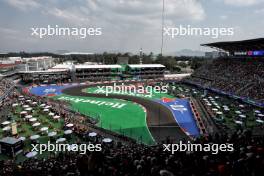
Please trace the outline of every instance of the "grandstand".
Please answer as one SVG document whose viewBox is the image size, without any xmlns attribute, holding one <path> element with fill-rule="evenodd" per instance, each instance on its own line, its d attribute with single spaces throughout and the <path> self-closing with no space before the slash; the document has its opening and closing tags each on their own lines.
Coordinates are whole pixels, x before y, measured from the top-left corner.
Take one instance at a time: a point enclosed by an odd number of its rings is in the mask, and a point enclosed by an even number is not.
<svg viewBox="0 0 264 176">
<path fill-rule="evenodd" d="M 47 76 L 48 75 L 53 75 L 53 77 L 57 79 L 54 80 L 67 81 L 65 80 L 70 79 L 73 81 L 80 81 L 78 82 L 87 81 L 94 81 L 115 80 L 120 78 L 121 72 L 121 66 L 119 65 L 98 65 L 93 63 L 91 64 L 84 64 L 80 65 L 80 64 L 75 65 L 71 63 L 68 63 L 64 64 L 60 64 L 53 67 L 45 71 L 41 72 L 36 72 L 43 77 Z M 20 72 L 22 75 L 22 77 L 26 77 L 30 79 L 33 79 L 31 78 L 26 76 L 26 75 L 31 73 L 24 72 Z"/>
<path fill-rule="evenodd" d="M 55 61 L 55 59 L 49 56 L 43 56 L 39 57 L 35 57 L 23 58 L 23 62 L 25 67 L 25 71 L 37 71 L 46 70 L 54 66 L 55 66 L 54 59 Z"/>
<path fill-rule="evenodd" d="M 15 75 L 16 76 L 17 71 L 18 67 L 22 62 L 22 61 L 20 57 L 10 57 L 8 58 L 0 58 L 0 77 L 11 77 Z"/>
<path fill-rule="evenodd" d="M 132 77 L 134 79 L 148 79 L 159 78 L 163 78 L 164 76 L 165 66 L 160 64 L 128 64 L 126 68 L 126 73 Z"/>
<path fill-rule="evenodd" d="M 264 79 L 263 81 L 264 73 L 264 38 L 250 40 L 229 42 L 221 42 L 206 44 L 201 45 L 203 46 L 207 46 L 223 50 L 229 53 L 229 57 L 221 57 L 215 60 L 208 64 L 203 66 L 196 71 L 190 78 L 186 79 L 186 82 L 201 86 L 201 87 L 206 88 L 229 95 L 233 97 L 239 98 L 249 103 L 252 103 L 259 106 L 264 107 Z"/>
<path fill-rule="evenodd" d="M 121 68 L 123 68 L 119 65 L 75 65 L 74 67 L 75 75 L 76 79 L 80 81 L 100 81 L 111 80 L 115 80 L 120 79 L 121 73 Z"/>
<path fill-rule="evenodd" d="M 80 64 L 75 65 L 70 63 L 71 64 L 60 64 L 46 70 L 40 71 L 21 71 L 19 72 L 21 76 L 23 81 L 29 82 L 33 82 L 37 81 L 41 83 L 46 79 L 46 81 L 50 82 L 49 80 L 61 81 L 65 81 L 69 79 L 80 82 L 85 81 L 93 81 L 91 82 L 102 81 L 116 80 L 125 79 L 147 79 L 160 78 L 164 78 L 165 65 L 157 64 L 152 64 L 118 65 L 108 65 L 84 64 L 80 65 Z"/>
<path fill-rule="evenodd" d="M 69 72 L 69 70 L 65 69 L 64 70 L 60 69 L 54 70 L 56 69 L 51 69 L 53 70 L 34 71 L 20 71 L 19 73 L 23 82 L 30 83 L 39 83 L 37 84 L 44 83 L 51 83 L 66 82 L 70 80 L 68 79 L 71 79 Z"/>
</svg>

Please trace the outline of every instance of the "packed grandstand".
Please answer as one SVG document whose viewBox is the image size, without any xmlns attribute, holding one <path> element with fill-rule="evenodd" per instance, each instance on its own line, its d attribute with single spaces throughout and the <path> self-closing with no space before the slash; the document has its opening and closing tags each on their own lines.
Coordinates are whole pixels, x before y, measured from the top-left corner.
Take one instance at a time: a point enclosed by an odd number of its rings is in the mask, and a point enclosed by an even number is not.
<svg viewBox="0 0 264 176">
<path fill-rule="evenodd" d="M 263 39 L 249 41 L 229 42 L 207 44 L 207 46 L 215 47 L 224 50 L 231 55 L 211 60 L 194 71 L 191 76 L 183 77 L 165 75 L 166 67 L 161 64 L 135 64 L 95 65 L 66 63 L 62 64 L 53 64 L 50 57 L 46 69 L 39 69 L 39 64 L 34 64 L 37 68 L 30 70 L 29 65 L 22 65 L 26 69 L 2 76 L 0 90 L 1 101 L 0 122 L 0 175 L 75 175 L 146 176 L 150 175 L 157 176 L 188 176 L 193 175 L 228 176 L 257 176 L 263 175 L 264 157 L 264 101 L 263 80 L 264 72 L 263 55 L 259 54 L 263 49 Z M 177 144 L 180 142 L 201 145 L 217 146 L 223 144 L 232 144 L 233 150 L 227 152 L 216 148 L 210 150 L 171 152 L 164 150 L 164 145 Z M 56 144 L 68 144 L 66 151 L 45 151 L 41 153 L 31 150 L 33 146 L 49 143 Z M 82 154 L 74 149 L 74 144 L 79 145 L 84 144 L 101 146 L 99 151 L 95 146 L 84 150 Z M 165 86 L 167 91 L 162 91 L 161 86 Z M 45 62 L 42 58 L 36 62 Z M 256 50 L 259 55 L 253 55 Z M 123 90 L 135 91 L 129 93 Z"/>
<path fill-rule="evenodd" d="M 197 70 L 188 81 L 201 86 L 220 90 L 224 92 L 248 99 L 254 102 L 258 102 L 260 105 L 264 103 L 264 94 L 263 90 L 264 84 L 263 80 L 264 72 L 264 67 L 263 60 L 261 59 L 263 43 L 264 39 L 255 39 L 253 40 L 249 40 L 237 42 L 227 42 L 208 44 L 206 45 L 213 47 L 219 47 L 220 49 L 224 49 L 233 54 L 227 58 L 222 58 L 212 61 L 212 63 L 205 65 Z"/>
</svg>

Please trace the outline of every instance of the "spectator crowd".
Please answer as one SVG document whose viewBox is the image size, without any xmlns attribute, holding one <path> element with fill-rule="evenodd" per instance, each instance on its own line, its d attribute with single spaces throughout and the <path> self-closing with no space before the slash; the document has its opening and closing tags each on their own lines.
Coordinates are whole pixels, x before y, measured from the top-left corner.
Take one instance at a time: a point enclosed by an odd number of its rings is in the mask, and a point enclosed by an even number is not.
<svg viewBox="0 0 264 176">
<path fill-rule="evenodd" d="M 32 158 L 23 162 L 17 163 L 11 159 L 0 161 L 0 175 L 15 176 L 26 175 L 24 176 L 49 175 L 54 175 L 58 176 L 63 175 L 100 176 L 196 176 L 262 176 L 264 165 L 264 136 L 253 136 L 249 130 L 238 129 L 232 134 L 223 133 L 205 138 L 202 137 L 195 140 L 194 143 L 215 143 L 219 144 L 226 143 L 233 143 L 235 151 L 231 152 L 220 152 L 216 155 L 209 152 L 178 152 L 174 154 L 164 150 L 163 146 L 148 146 L 137 144 L 132 141 L 113 140 L 112 142 L 106 143 L 102 140 L 105 138 L 104 133 L 99 134 L 94 138 L 88 137 L 89 129 L 84 118 L 78 114 L 73 114 L 64 108 L 64 104 L 57 104 L 48 100 L 41 99 L 30 97 L 26 97 L 38 102 L 38 104 L 44 103 L 52 106 L 51 111 L 60 114 L 65 121 L 65 124 L 69 123 L 73 123 L 75 128 L 74 132 L 88 142 L 97 143 L 102 144 L 102 151 L 96 152 L 87 152 L 83 155 L 73 152 L 66 152 L 58 153 L 41 158 Z M 217 60 L 213 64 L 213 70 L 202 68 L 194 76 L 192 81 L 200 81 L 199 84 L 206 84 L 206 80 L 213 80 L 211 85 L 223 89 L 230 84 L 230 88 L 225 90 L 233 90 L 240 93 L 246 93 L 246 89 L 253 88 L 249 86 L 244 90 L 238 91 L 235 82 L 243 82 L 242 75 L 246 78 L 253 79 L 246 71 L 238 71 L 248 68 L 243 64 L 232 69 L 227 65 L 219 66 L 225 62 Z M 6 102 L 5 106 L 10 106 L 19 97 L 18 93 L 14 93 Z M 254 78 L 260 77 L 263 72 L 260 68 L 259 76 L 255 75 Z M 229 76 L 229 80 L 223 78 L 224 75 L 234 74 Z M 230 73 L 220 70 L 229 68 Z M 255 63 L 252 65 L 257 65 L 255 68 L 264 67 Z M 235 62 L 239 65 L 240 61 L 225 61 L 228 62 Z M 248 83 L 256 84 L 250 80 Z M 223 81 L 216 83 L 218 79 Z M 164 143 L 170 143 L 169 139 Z M 261 99 L 259 95 L 256 98 Z M 251 93 L 251 96 L 256 95 Z"/>
<path fill-rule="evenodd" d="M 243 97 L 247 97 L 253 100 L 258 100 L 256 101 L 264 102 L 264 63 L 262 60 L 252 59 L 237 59 L 235 58 L 231 59 L 227 59 L 221 58 L 216 60 L 212 61 L 212 63 L 204 65 L 194 72 L 194 73 L 190 79 L 186 80 L 192 83 L 201 85 L 202 86 L 216 89 L 237 95 Z"/>
<path fill-rule="evenodd" d="M 11 161 L 1 162 L 0 172 L 4 175 L 82 175 L 97 176 L 101 175 L 116 176 L 177 176 L 196 176 L 201 175 L 206 176 L 259 176 L 263 175 L 264 159 L 263 137 L 256 138 L 251 136 L 250 131 L 245 131 L 239 130 L 232 134 L 216 135 L 207 139 L 201 138 L 194 141 L 200 143 L 233 143 L 235 147 L 235 151 L 231 152 L 221 152 L 215 155 L 210 153 L 202 152 L 179 152 L 173 155 L 163 150 L 162 146 L 157 146 L 149 147 L 138 144 L 123 144 L 119 142 L 113 142 L 110 144 L 104 144 L 102 141 L 103 149 L 101 152 L 94 152 L 81 155 L 74 153 L 61 153 L 56 156 L 51 157 L 47 159 L 30 159 L 22 163 L 15 164 Z M 97 143 L 101 142 L 101 136 L 97 135 Z"/>
<path fill-rule="evenodd" d="M 1 80 L 0 81 L 0 97 L 2 97 L 6 92 L 7 91 L 14 85 L 13 82 L 7 79 L 3 79 Z"/>
</svg>

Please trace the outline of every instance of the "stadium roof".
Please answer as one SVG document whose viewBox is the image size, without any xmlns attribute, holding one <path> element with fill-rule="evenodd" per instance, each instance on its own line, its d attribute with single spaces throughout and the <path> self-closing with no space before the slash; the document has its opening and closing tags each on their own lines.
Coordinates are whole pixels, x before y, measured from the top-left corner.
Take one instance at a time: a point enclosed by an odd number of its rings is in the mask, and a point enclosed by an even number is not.
<svg viewBox="0 0 264 176">
<path fill-rule="evenodd" d="M 232 41 L 220 42 L 204 44 L 201 44 L 201 46 L 206 46 L 214 48 L 216 48 L 230 52 L 241 51 L 261 50 L 264 50 L 264 38 L 259 38 L 255 39 L 246 40 L 238 41 Z"/>
<path fill-rule="evenodd" d="M 166 66 L 159 64 L 129 64 L 128 66 L 132 68 L 163 68 Z"/>
<path fill-rule="evenodd" d="M 59 73 L 68 71 L 68 69 L 50 69 L 46 70 L 34 71 L 19 71 L 19 73 L 25 73 L 29 74 L 36 73 L 41 73 L 46 74 Z"/>
<path fill-rule="evenodd" d="M 77 69 L 95 69 L 110 68 L 116 68 L 120 69 L 123 67 L 120 65 L 108 65 L 92 64 L 87 64 L 77 65 L 63 64 L 59 64 L 55 66 L 51 69 L 72 69 L 72 65 L 73 66 Z"/>
<path fill-rule="evenodd" d="M 75 65 L 75 68 L 78 69 L 87 69 L 92 68 L 96 69 L 111 68 L 123 68 L 119 65 Z"/>
</svg>

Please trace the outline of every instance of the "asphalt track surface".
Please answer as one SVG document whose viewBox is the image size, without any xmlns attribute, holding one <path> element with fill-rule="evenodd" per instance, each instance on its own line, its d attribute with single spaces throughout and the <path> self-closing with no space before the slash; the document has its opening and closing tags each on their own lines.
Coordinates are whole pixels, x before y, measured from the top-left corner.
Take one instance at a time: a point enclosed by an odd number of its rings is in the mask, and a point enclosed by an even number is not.
<svg viewBox="0 0 264 176">
<path fill-rule="evenodd" d="M 121 99 L 134 102 L 139 104 L 146 108 L 147 125 L 153 137 L 157 143 L 164 143 L 168 138 L 174 142 L 179 142 L 180 140 L 184 140 L 188 139 L 188 136 L 184 133 L 175 120 L 172 112 L 166 107 L 157 102 L 144 98 L 126 95 L 109 94 L 107 97 L 105 94 L 97 94 L 84 92 L 83 90 L 89 88 L 89 87 L 102 86 L 111 85 L 111 83 L 108 84 L 106 83 L 102 84 L 84 85 L 81 85 L 67 88 L 63 90 L 62 89 L 62 93 L 72 96 L 95 97 L 100 98 Z"/>
</svg>

